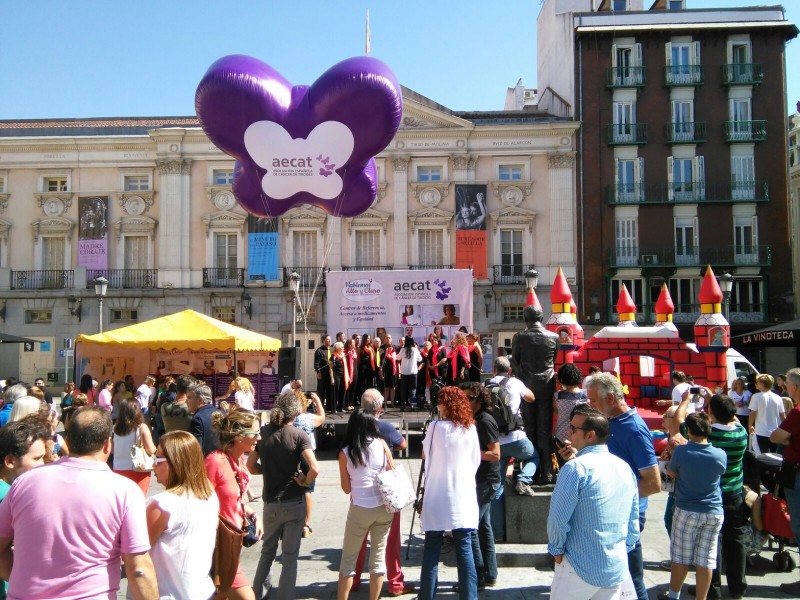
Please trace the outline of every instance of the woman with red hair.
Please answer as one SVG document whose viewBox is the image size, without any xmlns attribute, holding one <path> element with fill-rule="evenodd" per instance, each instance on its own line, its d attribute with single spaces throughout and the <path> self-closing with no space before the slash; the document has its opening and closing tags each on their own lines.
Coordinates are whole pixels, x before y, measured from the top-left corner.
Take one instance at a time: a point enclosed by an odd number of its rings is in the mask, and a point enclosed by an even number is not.
<svg viewBox="0 0 800 600">
<path fill-rule="evenodd" d="M 434 421 L 430 424 L 423 442 L 423 455 L 425 459 L 425 492 L 421 518 L 421 527 L 425 534 L 425 543 L 421 571 L 420 600 L 431 600 L 435 597 L 438 575 L 438 566 L 444 531 L 451 530 L 457 561 L 459 588 L 459 598 L 463 600 L 477 599 L 477 575 L 472 553 L 471 536 L 478 526 L 479 516 L 477 498 L 475 491 L 475 474 L 481 461 L 481 456 L 478 436 L 469 400 L 462 390 L 455 387 L 444 387 L 436 399 L 441 420 Z"/>
</svg>

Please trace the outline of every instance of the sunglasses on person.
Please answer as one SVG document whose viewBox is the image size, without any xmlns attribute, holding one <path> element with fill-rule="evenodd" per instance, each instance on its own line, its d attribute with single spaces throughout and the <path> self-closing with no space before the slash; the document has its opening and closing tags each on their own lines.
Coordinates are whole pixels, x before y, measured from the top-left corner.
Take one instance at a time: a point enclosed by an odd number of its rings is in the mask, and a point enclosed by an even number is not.
<svg viewBox="0 0 800 600">
<path fill-rule="evenodd" d="M 570 428 L 572 432 L 573 433 L 574 433 L 578 430 L 585 431 L 592 431 L 591 429 L 577 426 L 570 424 Z"/>
</svg>

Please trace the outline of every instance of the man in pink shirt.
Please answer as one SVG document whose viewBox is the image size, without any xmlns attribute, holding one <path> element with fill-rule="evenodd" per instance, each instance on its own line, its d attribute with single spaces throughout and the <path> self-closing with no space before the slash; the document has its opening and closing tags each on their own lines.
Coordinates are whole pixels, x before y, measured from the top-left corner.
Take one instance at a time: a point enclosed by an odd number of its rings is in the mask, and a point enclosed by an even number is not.
<svg viewBox="0 0 800 600">
<path fill-rule="evenodd" d="M 153 565 L 150 558 L 144 499 L 138 487 L 131 481 L 112 472 L 106 463 L 111 451 L 112 422 L 108 411 L 98 407 L 85 407 L 76 411 L 69 424 L 70 456 L 57 462 L 34 469 L 17 478 L 0 506 L 0 578 L 9 580 L 8 599 L 43 598 L 76 599 L 83 598 L 116 598 L 120 580 L 120 562 L 124 563 L 129 589 L 137 600 L 157 598 L 158 594 Z"/>
</svg>

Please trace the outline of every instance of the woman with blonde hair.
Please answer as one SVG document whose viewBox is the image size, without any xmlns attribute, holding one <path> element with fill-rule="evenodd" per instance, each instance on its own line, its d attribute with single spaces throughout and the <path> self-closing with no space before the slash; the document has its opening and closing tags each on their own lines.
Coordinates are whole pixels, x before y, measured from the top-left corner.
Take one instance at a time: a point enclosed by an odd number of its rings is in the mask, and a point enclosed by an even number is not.
<svg viewBox="0 0 800 600">
<path fill-rule="evenodd" d="M 748 427 L 750 411 L 749 406 L 752 394 L 746 387 L 746 380 L 742 378 L 738 378 L 733 381 L 728 395 L 734 403 L 737 409 L 736 414 L 738 419 L 744 427 Z"/>
<path fill-rule="evenodd" d="M 255 511 L 246 504 L 245 499 L 250 479 L 250 475 L 245 465 L 245 454 L 253 451 L 259 438 L 258 420 L 256 413 L 235 407 L 227 415 L 217 412 L 212 415 L 212 426 L 219 434 L 221 447 L 205 457 L 205 470 L 219 500 L 219 513 L 220 527 L 228 526 L 232 530 L 248 527 L 248 519 L 254 519 L 256 524 L 256 533 L 260 538 L 262 531 L 261 521 Z M 253 590 L 239 563 L 233 582 L 221 582 L 217 598 L 226 598 L 232 600 L 255 600 L 255 595 Z"/>
<path fill-rule="evenodd" d="M 156 453 L 155 473 L 157 481 L 165 487 L 165 491 L 150 498 L 147 503 L 147 524 L 151 547 L 150 552 L 154 565 L 161 598 L 180 598 L 190 600 L 206 600 L 214 594 L 215 588 L 209 576 L 218 525 L 219 502 L 204 469 L 202 449 L 194 436 L 184 431 L 174 431 L 161 436 Z"/>
<path fill-rule="evenodd" d="M 301 403 L 302 411 L 295 419 L 293 425 L 298 428 L 306 432 L 310 439 L 312 452 L 316 452 L 316 441 L 315 430 L 323 425 L 326 419 L 326 414 L 321 400 L 317 394 L 310 392 L 311 400 L 314 404 L 314 413 L 308 412 L 309 398 L 304 395 L 301 391 L 297 390 L 295 392 Z M 313 505 L 313 498 L 312 494 L 315 488 L 314 482 L 305 489 L 306 511 L 306 517 L 305 524 L 303 528 L 303 537 L 308 537 L 313 531 L 310 526 L 310 522 Z M 300 466 L 300 470 L 304 473 L 308 473 L 308 464 L 301 457 Z"/>
<path fill-rule="evenodd" d="M 38 412 L 42 406 L 42 401 L 34 396 L 25 396 L 15 401 L 12 408 L 9 418 L 9 422 L 13 422 L 18 421 L 31 414 Z"/>
<path fill-rule="evenodd" d="M 113 448 L 113 470 L 135 482 L 140 488 L 146 497 L 150 486 L 151 473 L 134 470 L 131 452 L 135 445 L 140 445 L 148 455 L 153 455 L 156 451 L 156 447 L 153 441 L 150 429 L 144 421 L 144 416 L 137 400 L 131 399 L 123 402 L 120 406 L 119 415 L 114 427 Z"/>
<path fill-rule="evenodd" d="M 461 383 L 469 381 L 470 357 L 466 338 L 463 333 L 459 332 L 455 334 L 451 344 L 451 349 L 447 355 L 447 369 L 446 378 L 448 385 L 457 385 Z"/>
<path fill-rule="evenodd" d="M 225 395 L 216 398 L 217 401 L 227 400 L 233 393 L 236 406 L 242 410 L 251 411 L 255 411 L 255 401 L 253 387 L 250 381 L 246 377 L 238 376 L 232 380 Z"/>
</svg>

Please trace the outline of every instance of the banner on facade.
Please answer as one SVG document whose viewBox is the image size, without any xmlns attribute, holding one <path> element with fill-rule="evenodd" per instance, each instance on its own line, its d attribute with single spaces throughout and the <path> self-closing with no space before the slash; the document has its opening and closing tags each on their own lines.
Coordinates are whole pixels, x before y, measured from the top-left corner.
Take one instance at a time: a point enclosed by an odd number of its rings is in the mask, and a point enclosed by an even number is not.
<svg viewBox="0 0 800 600">
<path fill-rule="evenodd" d="M 488 279 L 487 252 L 487 235 L 486 231 L 487 209 L 486 199 L 487 195 L 487 185 L 457 184 L 455 188 L 456 198 L 456 269 L 472 269 L 475 279 Z"/>
<path fill-rule="evenodd" d="M 79 216 L 79 232 L 77 265 L 88 269 L 103 270 L 108 269 L 107 236 L 107 221 L 108 197 L 80 197 L 78 202 Z"/>
<path fill-rule="evenodd" d="M 248 215 L 248 259 L 247 282 L 268 281 L 279 281 L 279 252 L 278 248 L 277 219 L 259 218 L 253 215 Z"/>
<path fill-rule="evenodd" d="M 472 331 L 473 304 L 472 273 L 468 270 L 450 270 L 331 271 L 326 274 L 327 302 L 327 333 L 345 332 L 349 338 L 354 334 L 376 336 L 383 340 L 387 334 L 391 336 L 396 345 L 400 337 L 410 334 L 420 346 L 430 333 L 436 333 L 440 339 L 449 339 L 459 330 Z"/>
</svg>

